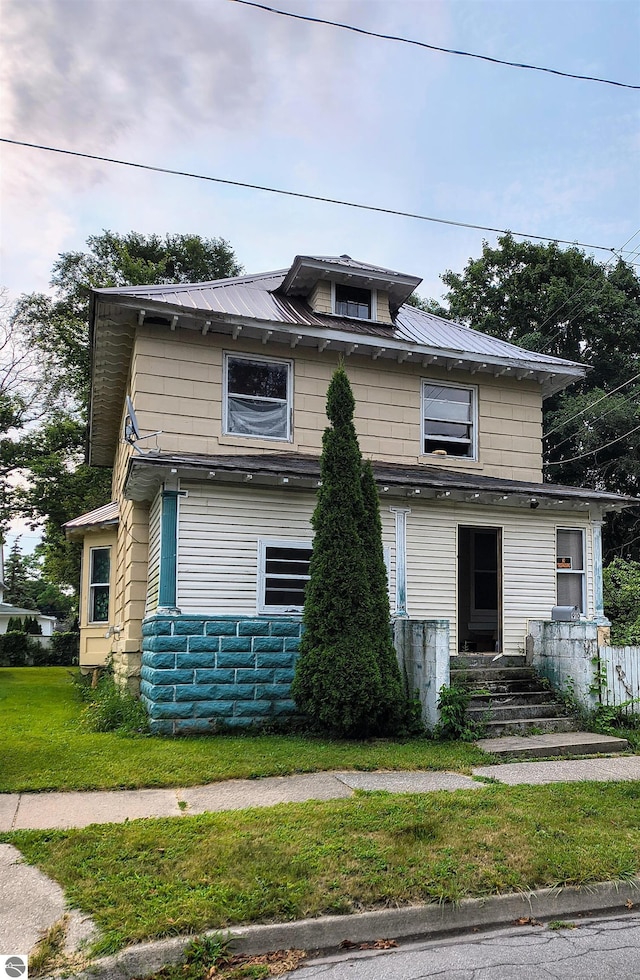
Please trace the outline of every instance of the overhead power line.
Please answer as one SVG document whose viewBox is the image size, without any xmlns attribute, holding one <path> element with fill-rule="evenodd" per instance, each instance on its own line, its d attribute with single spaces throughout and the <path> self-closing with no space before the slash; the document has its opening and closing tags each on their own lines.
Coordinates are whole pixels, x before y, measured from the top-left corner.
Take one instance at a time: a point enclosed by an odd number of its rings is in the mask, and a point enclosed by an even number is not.
<svg viewBox="0 0 640 980">
<path fill-rule="evenodd" d="M 596 405 L 616 393 L 630 384 L 640 378 L 640 373 L 637 373 L 629 379 L 610 391 L 601 396 L 577 413 L 553 428 L 546 433 L 543 438 L 547 438 L 557 431 L 563 428 L 571 422 L 583 415 Z"/>
<path fill-rule="evenodd" d="M 623 440 L 629 436 L 640 430 L 640 424 L 622 435 L 613 440 L 594 449 L 570 458 L 551 462 L 543 463 L 544 467 L 555 466 L 561 465 L 583 459 L 611 446 Z"/>
<path fill-rule="evenodd" d="M 270 13 L 293 19 L 330 26 L 355 33 L 379 39 L 398 42 L 437 52 L 481 60 L 495 64 L 516 68 L 541 72 L 578 80 L 590 81 L 629 89 L 640 90 L 640 85 L 636 85 L 598 77 L 576 74 L 555 69 L 499 59 L 486 55 L 442 47 L 402 36 L 376 32 L 352 25 L 275 8 L 249 0 L 231 0 L 244 6 L 252 7 Z"/>
<path fill-rule="evenodd" d="M 0 137 L 0 142 L 69 156 L 159 173 L 183 177 L 302 199 L 337 205 L 356 209 L 456 227 L 502 234 L 509 234 L 514 237 L 537 240 L 614 253 L 616 249 L 611 247 L 561 239 L 554 236 L 545 236 L 441 218 L 406 211 L 311 194 L 263 185 L 162 167 L 45 145 Z"/>
</svg>

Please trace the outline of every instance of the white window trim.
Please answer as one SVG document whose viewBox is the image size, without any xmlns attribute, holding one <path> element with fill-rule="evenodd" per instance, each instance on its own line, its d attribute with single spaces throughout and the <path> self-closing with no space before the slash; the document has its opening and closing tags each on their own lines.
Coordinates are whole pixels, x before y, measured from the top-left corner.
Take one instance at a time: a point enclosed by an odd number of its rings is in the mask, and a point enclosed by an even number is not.
<svg viewBox="0 0 640 980">
<path fill-rule="evenodd" d="M 270 547 L 311 549 L 313 545 L 313 539 L 282 539 L 258 538 L 258 545 L 257 583 L 256 606 L 259 615 L 301 615 L 303 611 L 303 606 L 274 606 L 265 604 L 266 580 L 266 549 Z M 384 546 L 383 551 L 387 574 L 388 590 L 391 579 L 391 554 L 389 546 Z M 391 607 L 391 596 L 389 592 L 389 601 Z"/>
<path fill-rule="evenodd" d="M 420 395 L 421 437 L 421 456 L 425 458 L 446 461 L 444 460 L 478 461 L 478 385 L 459 384 L 432 378 L 421 378 Z M 471 417 L 471 454 L 467 456 L 449 455 L 441 456 L 425 452 L 425 412 L 424 389 L 426 384 L 441 387 L 467 391 L 472 392 Z"/>
<path fill-rule="evenodd" d="M 371 298 L 371 318 L 347 317 L 343 314 L 336 313 L 336 282 L 332 280 L 330 283 L 331 289 L 331 305 L 332 315 L 348 319 L 354 319 L 363 322 L 377 322 L 377 290 L 373 288 L 369 288 L 365 286 L 356 288 L 366 289 L 370 292 Z"/>
<path fill-rule="evenodd" d="M 257 439 L 272 442 L 293 442 L 293 361 L 288 359 L 276 358 L 260 354 L 254 354 L 238 353 L 226 351 L 223 358 L 222 399 L 222 435 L 243 439 Z M 279 364 L 287 366 L 287 433 L 286 437 L 268 436 L 260 433 L 252 434 L 230 431 L 228 421 L 228 363 L 230 358 L 240 360 L 245 360 L 257 362 L 266 362 Z"/>
<path fill-rule="evenodd" d="M 304 606 L 278 606 L 265 604 L 266 582 L 266 548 L 290 548 L 311 549 L 313 544 L 312 539 L 282 539 L 258 538 L 258 545 L 257 595 L 257 613 L 264 615 L 301 615 Z"/>
<path fill-rule="evenodd" d="M 586 586 L 587 571 L 586 566 L 586 536 L 584 528 L 563 526 L 557 525 L 555 537 L 556 564 L 556 603 L 559 604 L 558 589 L 558 576 L 563 575 L 581 575 L 581 602 L 580 613 L 583 618 L 586 614 L 587 603 Z M 580 569 L 558 569 L 558 531 L 568 531 L 580 533 L 582 540 L 582 551 L 583 567 Z"/>
<path fill-rule="evenodd" d="M 111 600 L 112 596 L 111 583 L 112 557 L 112 547 L 109 545 L 97 545 L 89 548 L 88 590 L 88 599 L 87 620 L 88 624 L 94 624 L 99 625 L 109 622 L 111 615 Z M 109 580 L 106 582 L 92 582 L 93 568 L 93 553 L 97 551 L 103 551 L 105 550 L 109 552 Z M 108 605 L 107 618 L 98 620 L 90 618 L 94 608 L 93 596 L 95 588 L 103 588 L 108 587 Z"/>
</svg>

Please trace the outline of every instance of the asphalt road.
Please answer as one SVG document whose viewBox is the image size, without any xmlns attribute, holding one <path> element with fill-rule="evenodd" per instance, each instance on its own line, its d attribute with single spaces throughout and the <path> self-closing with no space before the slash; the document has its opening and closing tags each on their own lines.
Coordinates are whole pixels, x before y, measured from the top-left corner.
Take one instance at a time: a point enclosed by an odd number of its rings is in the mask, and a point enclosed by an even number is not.
<svg viewBox="0 0 640 980">
<path fill-rule="evenodd" d="M 550 928 L 548 924 L 515 926 L 481 934 L 404 944 L 390 950 L 344 951 L 342 955 L 310 960 L 294 974 L 287 974 L 294 980 L 429 980 L 436 977 L 445 980 L 610 980 L 638 980 L 640 976 L 640 912 L 631 912 L 621 918 L 568 919 L 576 928 Z"/>
</svg>

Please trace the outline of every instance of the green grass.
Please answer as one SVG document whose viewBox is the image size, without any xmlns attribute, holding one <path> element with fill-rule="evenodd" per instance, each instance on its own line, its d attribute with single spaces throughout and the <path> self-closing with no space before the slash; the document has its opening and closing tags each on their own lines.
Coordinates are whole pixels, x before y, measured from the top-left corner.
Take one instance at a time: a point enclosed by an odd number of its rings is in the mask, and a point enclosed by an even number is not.
<svg viewBox="0 0 640 980">
<path fill-rule="evenodd" d="M 486 786 L 477 790 L 404 795 L 360 794 L 354 798 L 170 819 L 139 820 L 119 825 L 97 825 L 74 831 L 20 831 L 2 836 L 63 886 L 70 904 L 93 916 L 103 933 L 95 952 L 110 952 L 125 944 L 173 934 L 227 929 L 241 923 L 290 920 L 323 914 L 347 914 L 366 909 L 414 903 L 443 902 L 532 889 L 631 878 L 640 869 L 640 783 L 571 783 L 540 786 Z"/>
<path fill-rule="evenodd" d="M 485 763 L 490 758 L 472 745 L 463 743 L 438 743 L 422 739 L 399 742 L 376 740 L 362 743 L 301 736 L 213 736 L 177 739 L 146 736 L 128 736 L 118 733 L 89 733 L 80 726 L 81 705 L 67 668 L 0 668 L 0 743 L 3 752 L 0 767 L 0 792 L 103 789 L 197 785 L 232 778 L 249 778 L 336 769 L 447 770 L 469 773 L 473 765 Z"/>
</svg>

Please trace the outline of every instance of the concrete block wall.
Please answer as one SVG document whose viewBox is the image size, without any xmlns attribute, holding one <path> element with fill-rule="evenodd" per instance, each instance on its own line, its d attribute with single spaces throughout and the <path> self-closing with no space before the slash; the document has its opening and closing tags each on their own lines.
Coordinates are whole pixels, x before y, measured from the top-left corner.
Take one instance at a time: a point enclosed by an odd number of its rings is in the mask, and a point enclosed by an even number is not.
<svg viewBox="0 0 640 980">
<path fill-rule="evenodd" d="M 529 622 L 529 632 L 526 643 L 527 660 L 542 676 L 547 678 L 553 689 L 574 698 L 586 710 L 593 711 L 599 705 L 598 684 L 598 623 L 589 621 L 568 622 L 537 620 Z"/>
<path fill-rule="evenodd" d="M 411 698 L 416 691 L 422 706 L 422 719 L 429 729 L 438 723 L 440 715 L 437 705 L 440 689 L 444 686 L 448 686 L 450 681 L 450 656 L 449 645 L 450 623 L 447 619 L 427 620 L 395 619 L 393 626 L 393 638 L 401 674 L 404 678 L 406 693 Z"/>
<path fill-rule="evenodd" d="M 172 735 L 203 734 L 287 720 L 296 715 L 296 708 L 289 692 L 299 648 L 302 625 L 300 617 L 254 618 L 234 616 L 158 615 L 146 618 L 142 625 L 143 645 L 140 694 L 147 708 L 152 733 Z"/>
</svg>

